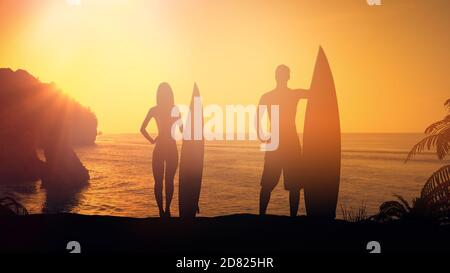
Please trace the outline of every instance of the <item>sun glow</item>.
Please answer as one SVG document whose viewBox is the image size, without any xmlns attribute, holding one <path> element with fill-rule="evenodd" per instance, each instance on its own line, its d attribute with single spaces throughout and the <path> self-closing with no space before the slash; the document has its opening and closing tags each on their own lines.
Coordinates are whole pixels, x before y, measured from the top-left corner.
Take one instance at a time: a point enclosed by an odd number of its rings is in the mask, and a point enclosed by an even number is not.
<svg viewBox="0 0 450 273">
<path fill-rule="evenodd" d="M 77 6 L 81 5 L 81 0 L 66 0 L 67 4 L 69 4 L 71 6 Z"/>
<path fill-rule="evenodd" d="M 189 104 L 193 81 L 198 83 L 204 104 L 256 104 L 260 96 L 274 87 L 274 68 L 282 63 L 291 67 L 290 87 L 308 89 L 319 44 L 324 47 L 334 74 L 340 107 L 342 128 L 344 132 L 393 132 L 418 131 L 441 115 L 441 110 L 434 107 L 446 99 L 450 83 L 445 74 L 450 56 L 446 48 L 450 44 L 446 28 L 438 29 L 434 26 L 447 26 L 449 20 L 444 11 L 426 8 L 417 1 L 410 1 L 410 9 L 387 3 L 375 9 L 367 5 L 365 1 L 348 3 L 297 1 L 272 2 L 250 1 L 133 1 L 117 0 L 27 1 L 26 5 L 10 0 L 1 2 L 0 22 L 5 27 L 0 30 L 0 66 L 25 69 L 42 80 L 55 82 L 62 90 L 94 110 L 99 118 L 99 129 L 105 132 L 136 132 L 149 107 L 155 103 L 155 91 L 160 82 L 166 81 L 173 87 L 176 103 Z M 426 109 L 425 113 L 411 121 L 419 104 Z M 426 101 L 422 99 L 426 90 L 431 90 Z M 301 110 L 298 119 L 298 128 L 302 127 Z M 303 101 L 298 109 L 305 109 Z"/>
</svg>

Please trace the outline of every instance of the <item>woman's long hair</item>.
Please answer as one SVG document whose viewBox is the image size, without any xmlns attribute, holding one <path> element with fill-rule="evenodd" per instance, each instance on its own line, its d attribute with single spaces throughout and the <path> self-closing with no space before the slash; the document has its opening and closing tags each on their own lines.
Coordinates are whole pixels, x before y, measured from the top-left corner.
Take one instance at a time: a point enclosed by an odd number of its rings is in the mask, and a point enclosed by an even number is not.
<svg viewBox="0 0 450 273">
<path fill-rule="evenodd" d="M 169 109 L 171 109 L 174 105 L 174 97 L 172 89 L 168 83 L 164 82 L 159 85 L 159 86 L 157 90 L 157 105 L 162 108 Z"/>
</svg>

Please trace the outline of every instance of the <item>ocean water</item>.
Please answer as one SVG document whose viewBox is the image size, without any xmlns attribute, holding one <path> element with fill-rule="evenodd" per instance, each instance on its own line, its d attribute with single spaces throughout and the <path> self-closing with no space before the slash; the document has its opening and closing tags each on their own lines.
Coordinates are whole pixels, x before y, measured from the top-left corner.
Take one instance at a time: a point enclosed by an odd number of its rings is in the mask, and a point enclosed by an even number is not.
<svg viewBox="0 0 450 273">
<path fill-rule="evenodd" d="M 158 212 L 153 191 L 153 178 L 151 168 L 151 157 L 154 146 L 147 143 L 141 135 L 122 134 L 123 135 L 100 135 L 95 146 L 76 148 L 77 154 L 90 172 L 91 178 L 89 185 L 84 189 L 61 196 L 57 193 L 46 192 L 41 186 L 40 181 L 18 185 L 0 185 L 0 196 L 10 195 L 23 203 L 31 213 L 54 212 L 61 211 L 88 214 L 140 217 L 157 216 Z M 383 201 L 394 199 L 393 194 L 400 194 L 408 200 L 418 196 L 427 178 L 446 162 L 439 162 L 434 154 L 426 153 L 405 164 L 404 160 L 409 150 L 424 135 L 418 134 L 342 134 L 342 155 L 341 182 L 337 215 L 341 218 L 341 207 L 351 210 L 356 210 L 365 205 L 368 214 L 375 214 Z M 240 213 L 258 213 L 260 182 L 264 153 L 259 151 L 258 142 L 234 141 L 232 142 L 206 142 L 204 172 L 200 203 L 200 216 L 213 216 Z M 283 189 L 282 180 L 273 192 L 267 213 L 285 215 L 289 214 L 288 192 Z M 175 190 L 172 206 L 172 215 L 178 215 L 178 176 L 175 176 Z M 304 198 L 301 196 L 300 214 L 305 214 Z"/>
</svg>

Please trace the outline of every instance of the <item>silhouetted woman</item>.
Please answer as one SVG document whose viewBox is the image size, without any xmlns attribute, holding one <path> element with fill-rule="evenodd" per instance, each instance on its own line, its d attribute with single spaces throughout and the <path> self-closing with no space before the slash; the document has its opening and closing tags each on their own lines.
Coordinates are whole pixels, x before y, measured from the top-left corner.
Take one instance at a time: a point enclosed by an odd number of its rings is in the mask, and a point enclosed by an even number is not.
<svg viewBox="0 0 450 273">
<path fill-rule="evenodd" d="M 151 143 L 156 144 L 153 152 L 152 165 L 153 174 L 155 182 L 154 188 L 155 196 L 159 210 L 160 216 L 170 217 L 170 205 L 172 200 L 174 188 L 174 178 L 178 164 L 178 153 L 176 143 L 171 133 L 172 125 L 179 117 L 172 117 L 171 113 L 174 106 L 174 98 L 172 90 L 168 83 L 161 83 L 158 88 L 157 93 L 157 105 L 151 108 L 141 126 L 141 134 Z M 146 128 L 153 117 L 156 122 L 158 130 L 158 136 L 154 139 L 148 134 Z M 165 177 L 166 206 L 163 211 L 163 181 Z"/>
</svg>

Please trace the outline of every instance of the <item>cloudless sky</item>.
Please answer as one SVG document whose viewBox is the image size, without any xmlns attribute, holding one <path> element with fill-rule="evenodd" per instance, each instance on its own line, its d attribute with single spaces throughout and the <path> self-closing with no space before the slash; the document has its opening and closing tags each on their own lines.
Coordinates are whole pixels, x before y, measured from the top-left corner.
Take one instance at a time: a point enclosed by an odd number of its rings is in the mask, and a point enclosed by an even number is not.
<svg viewBox="0 0 450 273">
<path fill-rule="evenodd" d="M 368 6 L 366 0 L 284 1 L 216 0 L 159 0 L 81 0 L 79 5 L 71 5 L 66 0 L 0 0 L 0 67 L 22 68 L 46 82 L 54 82 L 66 93 L 94 110 L 99 120 L 99 130 L 108 133 L 136 133 L 149 107 L 156 103 L 155 93 L 160 82 L 168 81 L 175 92 L 176 103 L 188 104 L 195 80 L 198 84 L 205 104 L 256 104 L 262 94 L 274 87 L 274 70 L 278 64 L 287 64 L 292 70 L 290 86 L 294 88 L 309 88 L 318 47 L 322 45 L 329 59 L 335 80 L 340 108 L 342 131 L 347 132 L 420 132 L 430 123 L 445 116 L 443 102 L 450 97 L 450 0 L 382 0 L 382 6 Z M 299 106 L 298 127 L 302 127 L 303 102 Z"/>
</svg>

